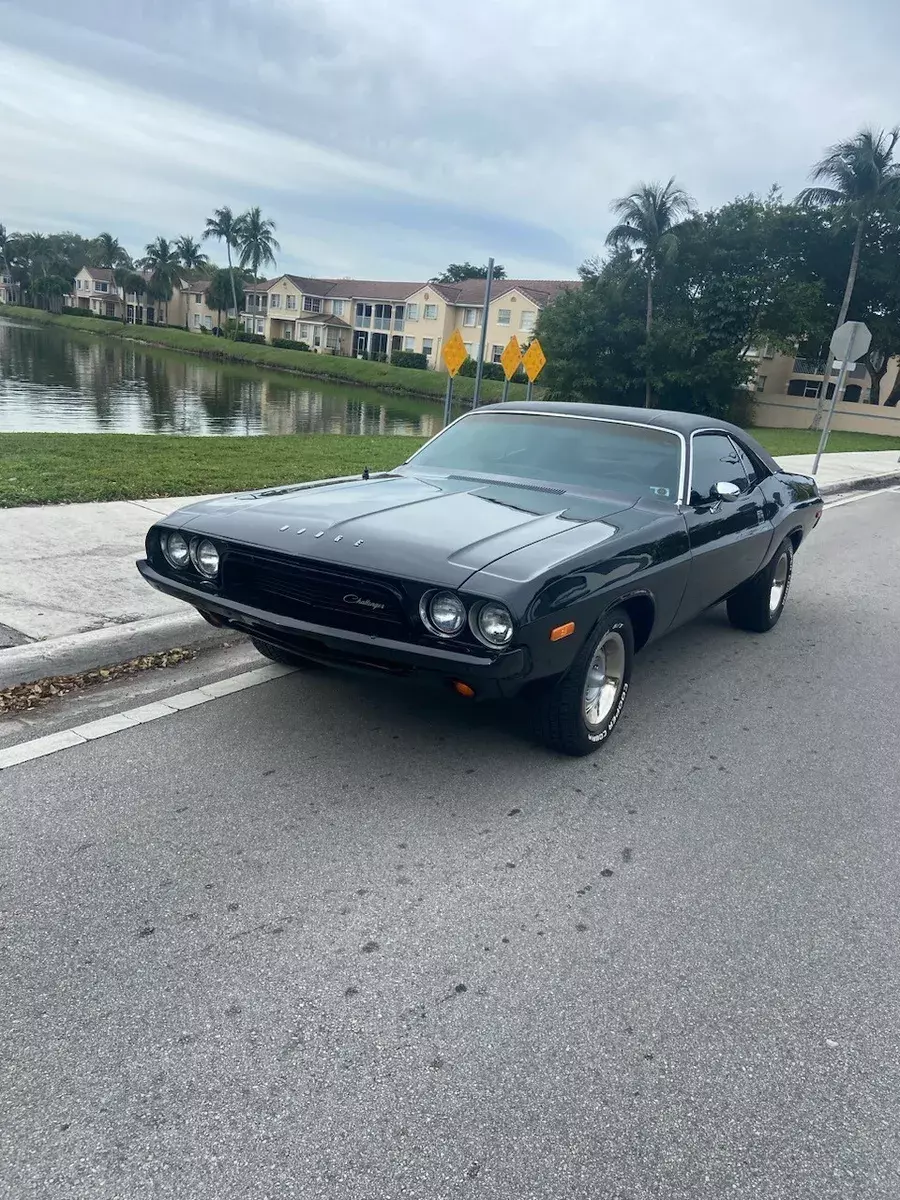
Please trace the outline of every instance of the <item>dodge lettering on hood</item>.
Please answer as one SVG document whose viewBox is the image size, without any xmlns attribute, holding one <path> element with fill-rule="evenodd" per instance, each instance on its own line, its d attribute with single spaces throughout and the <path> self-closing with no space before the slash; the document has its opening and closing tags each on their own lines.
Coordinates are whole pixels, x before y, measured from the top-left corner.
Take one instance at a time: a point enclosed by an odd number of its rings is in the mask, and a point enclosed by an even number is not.
<svg viewBox="0 0 900 1200">
<path fill-rule="evenodd" d="M 487 406 L 458 419 L 393 471 L 236 494 L 189 505 L 152 526 L 138 570 L 153 587 L 191 603 L 209 622 L 247 633 L 263 656 L 298 667 L 323 663 L 438 682 L 465 699 L 523 695 L 540 737 L 553 749 L 573 756 L 602 747 L 619 719 L 628 694 L 634 656 L 647 644 L 723 600 L 733 627 L 760 633 L 771 630 L 784 612 L 796 552 L 820 518 L 824 506 L 813 478 L 784 471 L 753 438 L 733 425 L 693 414 L 581 404 L 536 402 Z"/>
</svg>

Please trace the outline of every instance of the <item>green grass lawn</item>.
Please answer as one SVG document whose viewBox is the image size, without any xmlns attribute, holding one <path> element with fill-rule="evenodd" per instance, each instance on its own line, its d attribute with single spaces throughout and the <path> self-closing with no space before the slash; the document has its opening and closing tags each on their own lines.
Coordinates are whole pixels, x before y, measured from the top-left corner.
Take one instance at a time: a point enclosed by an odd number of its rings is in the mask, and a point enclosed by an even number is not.
<svg viewBox="0 0 900 1200">
<path fill-rule="evenodd" d="M 262 487 L 362 472 L 364 467 L 380 471 L 400 464 L 421 444 L 421 439 L 406 437 L 363 437 L 325 434 L 245 437 L 191 437 L 121 434 L 0 433 L 0 507 L 88 501 L 100 501 L 200 494 Z M 814 452 L 819 435 L 803 430 L 757 429 L 752 431 L 773 455 Z M 828 452 L 900 448 L 900 439 L 861 434 L 835 433 L 829 439 Z"/>
<path fill-rule="evenodd" d="M 818 446 L 820 432 L 798 429 L 764 428 L 754 428 L 749 431 L 775 457 L 799 454 L 814 454 Z M 829 434 L 826 453 L 900 450 L 900 438 L 871 434 L 834 431 Z"/>
<path fill-rule="evenodd" d="M 422 443 L 420 438 L 382 436 L 364 437 L 326 434 L 246 437 L 190 437 L 120 434 L 0 433 L 0 507 L 87 501 L 100 501 L 203 494 L 262 487 L 363 472 L 364 467 L 379 471 L 399 465 Z"/>
<path fill-rule="evenodd" d="M 88 316 L 57 315 L 17 306 L 3 308 L 3 315 L 9 318 L 36 322 L 106 337 L 176 350 L 218 360 L 257 365 L 271 369 L 291 372 L 306 377 L 347 383 L 384 391 L 443 400 L 448 378 L 443 372 L 400 368 L 384 363 L 229 340 L 166 326 L 129 325 Z M 485 380 L 482 384 L 482 402 L 500 401 L 502 395 L 503 382 Z M 459 376 L 453 385 L 456 399 L 471 399 L 474 391 L 474 379 Z M 526 392 L 525 384 L 511 384 L 510 400 L 524 400 Z"/>
</svg>

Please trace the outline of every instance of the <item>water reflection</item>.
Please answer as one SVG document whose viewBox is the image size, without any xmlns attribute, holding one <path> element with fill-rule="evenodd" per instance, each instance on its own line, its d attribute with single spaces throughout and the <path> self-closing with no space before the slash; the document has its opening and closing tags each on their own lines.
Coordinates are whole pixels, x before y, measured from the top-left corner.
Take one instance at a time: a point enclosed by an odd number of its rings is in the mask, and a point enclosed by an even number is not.
<svg viewBox="0 0 900 1200">
<path fill-rule="evenodd" d="M 13 317 L 0 317 L 0 431 L 125 432 L 223 436 L 307 433 L 431 436 L 440 428 L 441 408 L 437 403 L 404 399 L 373 390 L 302 381 L 290 376 L 227 364 L 216 364 L 166 351 L 149 350 L 124 343 L 16 321 Z"/>
</svg>

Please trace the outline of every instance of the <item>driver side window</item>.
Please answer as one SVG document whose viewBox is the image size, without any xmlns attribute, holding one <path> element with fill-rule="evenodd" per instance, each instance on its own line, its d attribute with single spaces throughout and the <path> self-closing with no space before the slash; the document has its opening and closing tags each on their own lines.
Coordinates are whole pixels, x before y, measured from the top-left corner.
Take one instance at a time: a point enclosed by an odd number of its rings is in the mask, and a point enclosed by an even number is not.
<svg viewBox="0 0 900 1200">
<path fill-rule="evenodd" d="M 701 505 L 710 501 L 714 486 L 720 482 L 730 482 L 739 487 L 742 494 L 749 490 L 748 479 L 734 443 L 724 434 L 709 433 L 696 435 L 692 441 L 692 455 L 690 505 Z"/>
</svg>

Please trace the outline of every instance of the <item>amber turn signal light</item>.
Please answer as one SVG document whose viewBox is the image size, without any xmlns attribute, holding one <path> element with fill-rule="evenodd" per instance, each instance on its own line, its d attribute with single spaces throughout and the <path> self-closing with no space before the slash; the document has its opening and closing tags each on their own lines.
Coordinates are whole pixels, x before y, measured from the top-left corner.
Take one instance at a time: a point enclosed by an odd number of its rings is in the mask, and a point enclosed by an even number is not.
<svg viewBox="0 0 900 1200">
<path fill-rule="evenodd" d="M 453 687 L 457 693 L 464 697 L 471 698 L 475 696 L 475 692 L 474 689 L 464 682 L 458 681 L 453 681 Z"/>
<path fill-rule="evenodd" d="M 575 622 L 571 621 L 553 628 L 550 633 L 550 640 L 554 642 L 564 639 L 574 633 L 575 629 Z"/>
</svg>

